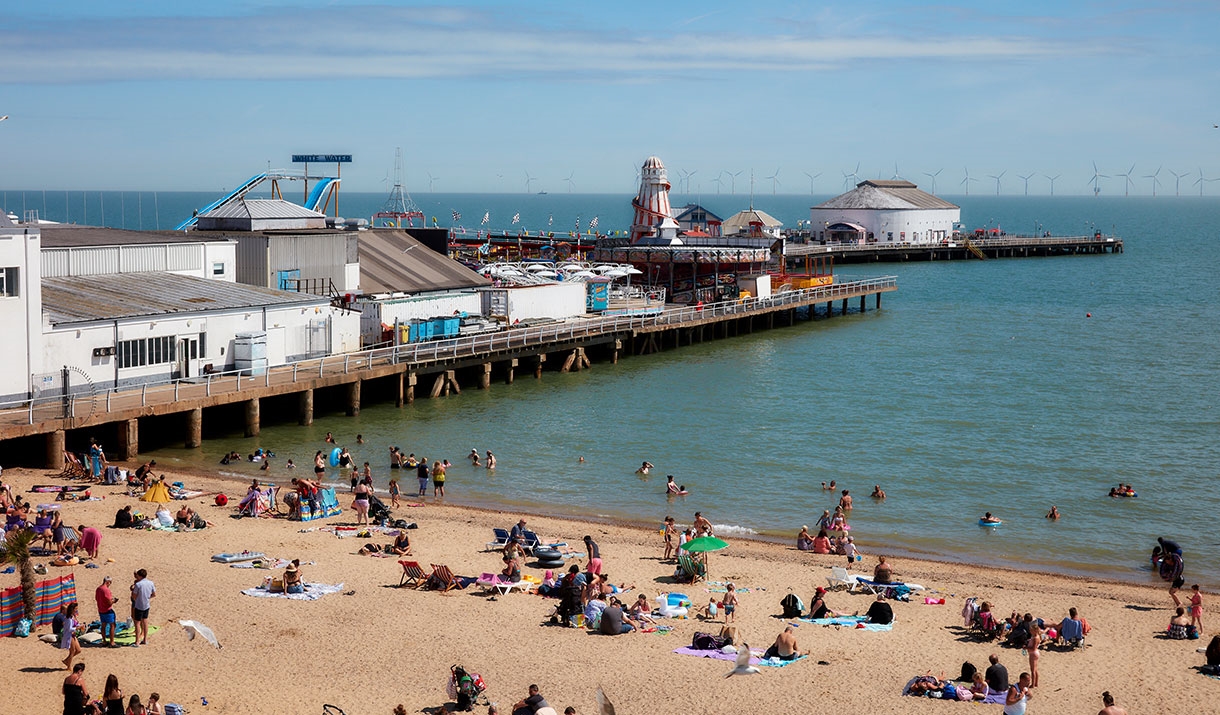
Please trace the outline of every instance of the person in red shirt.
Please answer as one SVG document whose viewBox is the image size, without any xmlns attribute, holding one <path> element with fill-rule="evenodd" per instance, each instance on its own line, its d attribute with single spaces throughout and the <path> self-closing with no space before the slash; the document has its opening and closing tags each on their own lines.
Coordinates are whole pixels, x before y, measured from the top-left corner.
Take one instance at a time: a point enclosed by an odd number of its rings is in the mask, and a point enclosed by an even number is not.
<svg viewBox="0 0 1220 715">
<path fill-rule="evenodd" d="M 108 574 L 95 591 L 95 599 L 102 627 L 102 633 L 103 639 L 108 639 L 107 647 L 115 647 L 116 617 L 114 605 L 117 601 L 111 591 L 110 586 L 112 579 Z"/>
</svg>

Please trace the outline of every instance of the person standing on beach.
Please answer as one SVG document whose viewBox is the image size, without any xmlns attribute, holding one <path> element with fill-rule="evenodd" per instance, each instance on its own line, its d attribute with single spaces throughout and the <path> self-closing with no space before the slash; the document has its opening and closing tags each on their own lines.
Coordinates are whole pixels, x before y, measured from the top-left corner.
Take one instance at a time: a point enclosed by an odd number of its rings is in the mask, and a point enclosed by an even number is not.
<svg viewBox="0 0 1220 715">
<path fill-rule="evenodd" d="M 63 683 L 62 690 L 64 701 L 62 711 L 64 715 L 85 715 L 85 706 L 89 698 L 88 692 L 83 679 L 83 672 L 86 664 L 82 662 L 74 664 L 71 674 L 66 677 Z"/>
<path fill-rule="evenodd" d="M 134 623 L 135 639 L 133 646 L 146 645 L 148 632 L 148 620 L 152 598 L 156 595 L 155 586 L 145 569 L 140 569 L 135 572 L 135 581 L 131 587 L 132 617 Z"/>
<path fill-rule="evenodd" d="M 432 468 L 432 477 L 434 492 L 434 497 L 442 497 L 446 494 L 444 490 L 446 473 L 444 466 L 438 461 L 434 461 Z"/>
<path fill-rule="evenodd" d="M 110 586 L 113 578 L 107 574 L 95 591 L 95 602 L 97 606 L 100 621 L 102 625 L 101 632 L 103 640 L 107 642 L 108 647 L 115 647 L 114 639 L 117 628 L 116 622 L 117 620 L 114 608 L 117 598 L 113 596 Z"/>
<path fill-rule="evenodd" d="M 1190 608 L 1191 624 L 1195 626 L 1199 634 L 1202 635 L 1203 631 L 1201 620 L 1202 608 L 1202 600 L 1199 585 L 1195 583 L 1192 587 L 1192 592 L 1190 598 Z"/>
<path fill-rule="evenodd" d="M 725 617 L 725 623 L 735 622 L 735 612 L 738 602 L 734 584 L 730 581 L 726 587 L 726 593 L 722 601 Z"/>
<path fill-rule="evenodd" d="M 1025 715 L 1028 702 L 1032 695 L 1030 688 L 1030 673 L 1020 673 L 1018 684 L 1011 684 L 1008 689 L 1003 711 L 1003 715 Z"/>
<path fill-rule="evenodd" d="M 713 528 L 711 522 L 702 516 L 701 512 L 695 512 L 693 527 L 696 535 L 701 536 L 713 536 Z"/>
<path fill-rule="evenodd" d="M 418 491 L 417 496 L 421 497 L 426 496 L 426 491 L 429 478 L 428 458 L 425 456 L 415 465 L 418 482 Z"/>
<path fill-rule="evenodd" d="M 353 508 L 357 515 L 357 526 L 368 525 L 368 514 L 370 503 L 369 495 L 370 497 L 371 488 L 362 481 L 357 483 L 354 488 L 355 496 L 353 503 Z"/>
<path fill-rule="evenodd" d="M 60 650 L 67 650 L 67 655 L 63 660 L 65 667 L 70 670 L 73 668 L 73 660 L 80 652 L 81 648 L 77 636 L 77 631 L 80 627 L 77 617 L 78 602 L 71 602 L 65 610 L 60 642 Z"/>
<path fill-rule="evenodd" d="M 677 534 L 677 530 L 675 522 L 672 516 L 665 516 L 663 532 L 665 546 L 665 553 L 663 559 L 665 561 L 669 561 L 675 556 L 676 552 L 675 542 Z"/>
<path fill-rule="evenodd" d="M 399 495 L 400 491 L 397 476 L 389 481 L 389 490 L 391 498 L 391 507 L 396 509 L 400 507 Z"/>
<path fill-rule="evenodd" d="M 590 535 L 585 535 L 583 539 L 587 552 L 588 557 L 587 570 L 590 574 L 600 574 L 602 569 L 602 561 L 600 555 L 600 550 L 598 544 L 594 541 Z"/>
</svg>

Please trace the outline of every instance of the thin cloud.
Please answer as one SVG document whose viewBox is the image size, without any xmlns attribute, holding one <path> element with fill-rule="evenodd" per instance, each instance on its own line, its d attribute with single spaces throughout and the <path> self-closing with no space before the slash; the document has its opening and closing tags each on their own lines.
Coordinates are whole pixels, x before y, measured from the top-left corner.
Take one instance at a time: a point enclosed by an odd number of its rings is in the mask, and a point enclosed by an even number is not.
<svg viewBox="0 0 1220 715">
<path fill-rule="evenodd" d="M 277 10 L 246 17 L 196 18 L 127 18 L 120 20 L 59 21 L 54 25 L 21 28 L 0 41 L 0 60 L 6 84 L 193 79 L 266 80 L 471 78 L 510 75 L 519 78 L 595 78 L 636 82 L 647 76 L 759 71 L 784 72 L 826 71 L 869 60 L 996 61 L 1093 54 L 1106 51 L 1104 44 L 1013 36 L 940 37 L 934 42 L 895 36 L 818 37 L 747 34 L 652 37 L 623 29 L 586 30 L 545 28 L 466 9 L 415 9 L 365 7 L 342 10 Z"/>
</svg>

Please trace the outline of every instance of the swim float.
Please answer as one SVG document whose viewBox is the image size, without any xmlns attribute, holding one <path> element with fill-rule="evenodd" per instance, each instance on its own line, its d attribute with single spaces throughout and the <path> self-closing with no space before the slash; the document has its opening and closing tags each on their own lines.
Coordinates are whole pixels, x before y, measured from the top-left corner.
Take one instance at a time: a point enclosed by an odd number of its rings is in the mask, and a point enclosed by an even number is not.
<svg viewBox="0 0 1220 715">
<path fill-rule="evenodd" d="M 981 518 L 979 520 L 979 526 L 986 527 L 997 527 L 1002 524 L 1002 521 L 987 521 Z"/>
<path fill-rule="evenodd" d="M 341 452 L 341 448 L 335 447 L 331 452 L 329 458 L 329 463 L 332 467 L 339 465 L 339 459 Z"/>
</svg>

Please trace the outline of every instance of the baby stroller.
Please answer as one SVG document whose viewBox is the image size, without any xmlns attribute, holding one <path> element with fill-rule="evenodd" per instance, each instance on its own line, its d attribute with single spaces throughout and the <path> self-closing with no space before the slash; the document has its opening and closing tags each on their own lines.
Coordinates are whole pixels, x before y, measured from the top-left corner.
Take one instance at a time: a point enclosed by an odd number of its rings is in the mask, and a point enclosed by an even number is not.
<svg viewBox="0 0 1220 715">
<path fill-rule="evenodd" d="M 371 493 L 368 495 L 369 503 L 369 509 L 368 514 L 370 521 L 381 524 L 390 518 L 391 512 L 382 501 L 375 495 Z"/>
<path fill-rule="evenodd" d="M 487 699 L 483 696 L 486 686 L 481 676 L 476 673 L 468 673 L 463 666 L 455 664 L 451 668 L 451 677 L 448 684 L 448 693 L 450 697 L 455 698 L 458 711 L 471 711 L 475 704 L 488 705 Z"/>
</svg>

